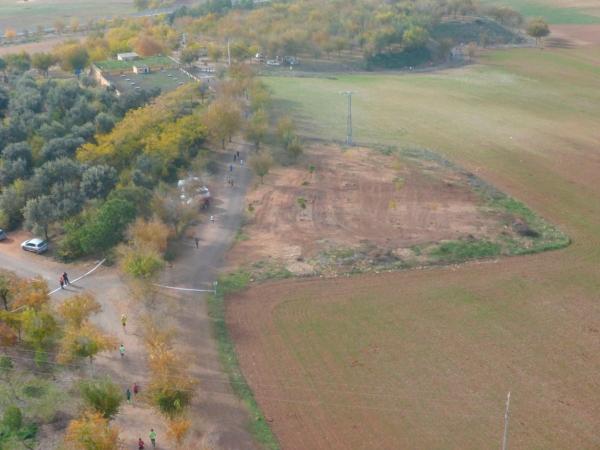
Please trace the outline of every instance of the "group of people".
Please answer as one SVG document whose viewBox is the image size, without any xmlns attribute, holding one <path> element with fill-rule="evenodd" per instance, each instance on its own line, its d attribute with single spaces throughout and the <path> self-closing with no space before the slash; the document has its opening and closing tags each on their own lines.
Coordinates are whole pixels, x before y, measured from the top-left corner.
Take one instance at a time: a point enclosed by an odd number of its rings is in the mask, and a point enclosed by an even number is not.
<svg viewBox="0 0 600 450">
<path fill-rule="evenodd" d="M 149 438 L 152 445 L 152 448 L 156 448 L 156 440 L 157 434 L 152 427 L 149 434 Z M 145 448 L 145 444 L 141 437 L 139 437 L 138 442 L 138 449 L 140 450 L 144 450 Z"/>
<path fill-rule="evenodd" d="M 126 396 L 127 401 L 130 405 L 132 402 L 132 392 L 135 398 L 140 391 L 140 386 L 136 383 L 134 383 L 131 389 L 128 387 L 125 394 Z"/>
<path fill-rule="evenodd" d="M 59 279 L 59 282 L 61 289 L 65 289 L 66 284 L 67 285 L 70 285 L 70 282 L 68 276 L 66 272 L 63 272 Z"/>
</svg>

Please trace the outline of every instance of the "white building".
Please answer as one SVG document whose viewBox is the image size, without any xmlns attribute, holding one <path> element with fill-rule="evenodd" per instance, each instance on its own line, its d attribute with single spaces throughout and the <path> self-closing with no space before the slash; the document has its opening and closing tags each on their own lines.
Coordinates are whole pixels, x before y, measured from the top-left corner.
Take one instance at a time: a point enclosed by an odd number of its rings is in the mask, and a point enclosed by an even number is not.
<svg viewBox="0 0 600 450">
<path fill-rule="evenodd" d="M 138 54 L 134 52 L 129 52 L 125 53 L 118 53 L 117 56 L 117 60 L 122 61 L 131 61 L 135 60 L 139 58 Z"/>
</svg>

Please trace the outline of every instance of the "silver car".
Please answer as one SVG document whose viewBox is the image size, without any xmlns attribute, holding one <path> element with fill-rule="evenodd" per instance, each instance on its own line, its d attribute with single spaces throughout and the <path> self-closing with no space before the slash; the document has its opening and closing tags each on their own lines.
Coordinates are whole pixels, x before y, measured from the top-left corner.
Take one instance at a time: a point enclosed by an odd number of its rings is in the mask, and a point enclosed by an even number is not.
<svg viewBox="0 0 600 450">
<path fill-rule="evenodd" d="M 23 250 L 33 252 L 39 254 L 46 252 L 48 249 L 48 244 L 45 240 L 38 238 L 32 238 L 32 239 L 25 241 L 20 245 Z"/>
</svg>

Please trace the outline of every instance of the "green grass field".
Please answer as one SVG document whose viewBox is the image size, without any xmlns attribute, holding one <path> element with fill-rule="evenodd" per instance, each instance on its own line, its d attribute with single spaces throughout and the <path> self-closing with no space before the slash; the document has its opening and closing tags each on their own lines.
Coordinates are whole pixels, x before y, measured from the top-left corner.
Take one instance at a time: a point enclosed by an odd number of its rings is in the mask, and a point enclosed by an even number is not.
<svg viewBox="0 0 600 450">
<path fill-rule="evenodd" d="M 343 140 L 345 132 L 345 99 L 339 91 L 353 89 L 356 141 L 395 147 L 429 147 L 470 169 L 562 228 L 573 238 L 573 245 L 563 250 L 466 266 L 330 280 L 295 281 L 259 286 L 231 300 L 228 307 L 229 323 L 244 373 L 281 443 L 287 449 L 460 448 L 465 450 L 500 447 L 506 392 L 512 391 L 510 448 L 527 449 L 599 448 L 598 375 L 600 368 L 600 157 L 598 126 L 600 122 L 600 50 L 591 48 L 570 51 L 523 49 L 490 53 L 478 65 L 431 74 L 382 74 L 342 76 L 335 80 L 316 78 L 266 78 L 281 111 L 290 108 L 304 135 Z"/>
<path fill-rule="evenodd" d="M 526 17 L 543 17 L 551 24 L 600 24 L 600 5 L 594 5 L 593 1 L 585 2 L 578 2 L 575 0 L 483 0 L 483 3 L 495 5 L 504 5 L 509 6 L 518 11 Z"/>
<path fill-rule="evenodd" d="M 114 59 L 96 62 L 95 65 L 102 70 L 111 71 L 115 71 L 132 69 L 134 65 L 146 65 L 151 68 L 162 67 L 171 67 L 175 65 L 173 60 L 165 56 L 151 56 L 153 57 L 140 58 L 133 61 L 121 61 Z"/>
<path fill-rule="evenodd" d="M 19 30 L 24 29 L 35 30 L 36 26 L 52 27 L 56 20 L 61 20 L 69 25 L 71 19 L 76 18 L 82 23 L 90 19 L 109 18 L 135 12 L 132 0 L 31 0 L 27 1 L 11 0 L 0 0 L 0 32 L 9 27 Z"/>
</svg>

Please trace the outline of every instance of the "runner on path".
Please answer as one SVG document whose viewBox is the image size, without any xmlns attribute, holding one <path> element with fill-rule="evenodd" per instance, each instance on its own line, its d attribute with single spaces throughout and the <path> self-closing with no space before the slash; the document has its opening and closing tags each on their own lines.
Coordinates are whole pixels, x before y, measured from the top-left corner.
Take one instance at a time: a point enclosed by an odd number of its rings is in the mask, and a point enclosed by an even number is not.
<svg viewBox="0 0 600 450">
<path fill-rule="evenodd" d="M 128 404 L 131 404 L 131 391 L 128 386 L 126 393 L 126 397 Z"/>
<path fill-rule="evenodd" d="M 156 440 L 157 434 L 152 427 L 149 434 L 149 438 L 152 444 L 152 447 L 155 448 L 156 446 Z"/>
<path fill-rule="evenodd" d="M 121 317 L 121 321 L 124 332 L 126 329 L 127 320 L 127 316 L 126 314 L 122 314 Z"/>
<path fill-rule="evenodd" d="M 139 393 L 140 389 L 138 384 L 135 382 L 134 381 L 133 388 L 133 392 L 134 396 L 135 396 Z"/>
<path fill-rule="evenodd" d="M 139 437 L 138 442 L 138 450 L 144 450 L 145 446 L 144 441 L 140 438 L 142 437 Z"/>
<path fill-rule="evenodd" d="M 125 348 L 124 344 L 121 343 L 119 349 L 119 353 L 120 351 L 121 358 L 123 358 L 125 354 Z"/>
<path fill-rule="evenodd" d="M 68 276 L 66 272 L 63 272 L 62 276 L 64 281 L 65 285 L 70 285 L 70 282 Z"/>
<path fill-rule="evenodd" d="M 60 288 L 63 289 L 64 289 L 64 278 L 61 274 L 61 277 L 59 279 Z"/>
</svg>

